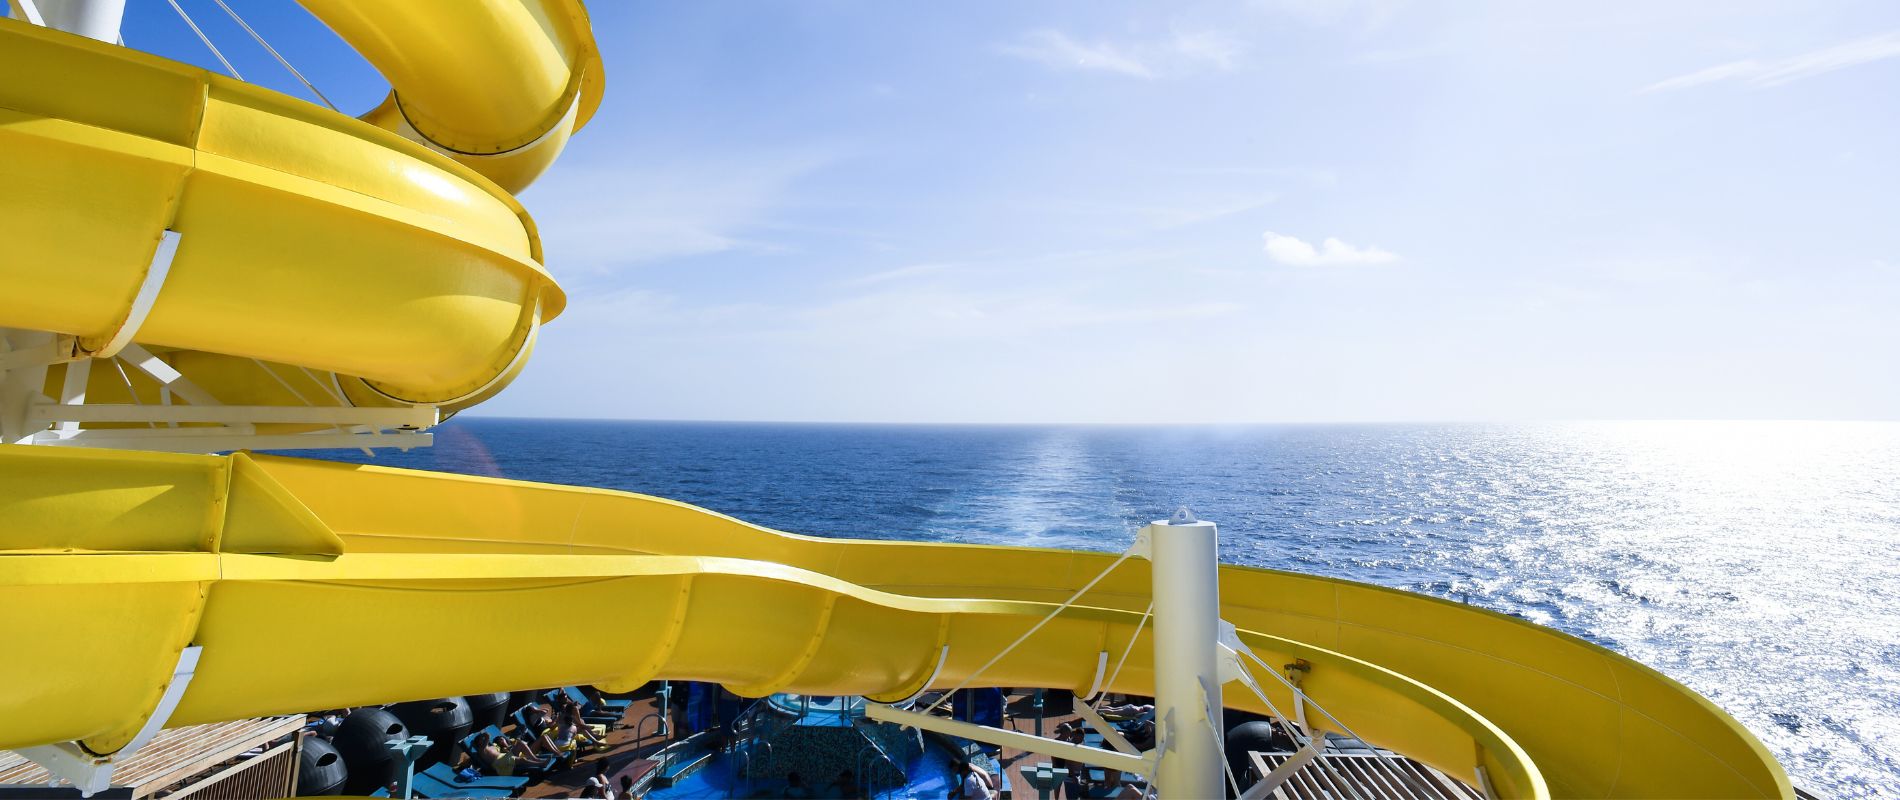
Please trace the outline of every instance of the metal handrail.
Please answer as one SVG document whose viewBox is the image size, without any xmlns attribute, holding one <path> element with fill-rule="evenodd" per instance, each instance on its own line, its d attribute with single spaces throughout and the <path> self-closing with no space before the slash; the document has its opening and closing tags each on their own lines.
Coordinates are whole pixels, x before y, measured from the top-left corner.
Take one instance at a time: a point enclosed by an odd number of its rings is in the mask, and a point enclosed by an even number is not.
<svg viewBox="0 0 1900 800">
<path fill-rule="evenodd" d="M 655 720 L 654 735 L 664 738 L 669 734 L 668 727 L 668 720 L 657 712 L 650 712 L 637 720 L 634 727 L 635 741 L 643 741 L 646 735 L 642 733 L 642 727 L 648 719 Z"/>
<path fill-rule="evenodd" d="M 869 770 L 865 768 L 867 764 L 866 754 L 876 754 L 874 747 L 867 747 L 860 750 L 854 757 L 853 764 L 857 780 L 856 790 L 860 796 L 868 798 L 876 796 L 871 788 L 872 781 Z"/>
<path fill-rule="evenodd" d="M 734 785 L 740 784 L 739 778 L 743 777 L 745 789 L 749 790 L 757 785 L 758 779 L 757 773 L 763 764 L 769 764 L 775 755 L 770 742 L 754 740 L 751 747 L 739 749 L 735 764 L 742 772 L 734 778 Z M 762 755 L 757 751 L 762 747 L 764 751 Z"/>
<path fill-rule="evenodd" d="M 874 740 L 867 736 L 865 740 L 867 744 L 854 759 L 854 766 L 858 771 L 860 792 L 867 798 L 875 796 L 875 782 L 868 767 L 872 760 L 864 758 L 867 753 L 877 756 L 891 766 L 900 776 L 905 774 L 903 768 Z M 891 788 L 900 788 L 904 783 L 892 784 Z"/>
</svg>

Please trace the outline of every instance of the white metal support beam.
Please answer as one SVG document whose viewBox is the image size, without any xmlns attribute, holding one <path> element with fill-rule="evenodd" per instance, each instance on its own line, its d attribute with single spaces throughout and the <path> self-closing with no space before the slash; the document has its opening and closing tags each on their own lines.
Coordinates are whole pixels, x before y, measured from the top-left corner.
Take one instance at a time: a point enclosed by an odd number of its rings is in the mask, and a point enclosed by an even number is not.
<svg viewBox="0 0 1900 800">
<path fill-rule="evenodd" d="M 152 739 L 165 726 L 194 676 L 201 652 L 199 646 L 188 646 L 181 651 L 171 679 L 153 710 L 142 727 L 126 745 L 113 754 L 102 756 L 93 755 L 74 741 L 24 748 L 15 751 L 45 768 L 57 778 L 70 782 L 86 797 L 108 788 L 115 767 Z"/>
<path fill-rule="evenodd" d="M 22 8 L 27 11 L 29 20 L 37 24 L 88 37 L 103 42 L 116 43 L 120 37 L 125 0 L 37 0 L 37 9 L 33 0 L 22 0 Z"/>
<path fill-rule="evenodd" d="M 34 433 L 26 419 L 32 404 L 48 400 L 43 394 L 47 365 L 72 360 L 76 341 L 70 336 L 57 336 L 48 332 L 0 328 L 0 445 L 20 442 Z"/>
<path fill-rule="evenodd" d="M 60 400 L 61 404 L 72 406 L 84 404 L 92 359 L 79 359 L 66 364 Z M 78 432 L 78 422 L 61 422 L 56 429 L 62 437 Z"/>
<path fill-rule="evenodd" d="M 1096 667 L 1089 690 L 1086 694 L 1074 696 L 1078 700 L 1085 698 L 1091 701 L 1096 700 L 1103 689 L 1103 681 L 1106 674 L 1108 655 L 1108 650 L 1100 650 L 1098 654 Z M 1129 647 L 1133 648 L 1133 640 L 1131 639 Z"/>
<path fill-rule="evenodd" d="M 1321 738 L 1315 737 L 1303 748 L 1276 767 L 1241 795 L 1239 800 L 1262 800 L 1270 795 L 1309 762 L 1321 754 Z"/>
<path fill-rule="evenodd" d="M 1476 774 L 1482 794 L 1488 800 L 1500 800 L 1500 796 L 1497 791 L 1495 786 L 1489 777 L 1488 772 L 1482 764 L 1476 767 Z"/>
<path fill-rule="evenodd" d="M 920 684 L 918 689 L 911 695 L 890 705 L 903 707 L 908 706 L 915 702 L 928 692 L 930 687 L 941 673 L 950 652 L 950 646 L 946 644 L 941 647 L 939 657 L 929 676 Z"/>
<path fill-rule="evenodd" d="M 1291 685 L 1293 693 L 1293 707 L 1295 715 L 1295 720 L 1301 731 L 1311 734 L 1312 730 L 1307 720 L 1306 715 L 1307 698 L 1303 689 L 1303 681 L 1305 673 L 1310 670 L 1310 665 L 1303 660 L 1299 660 L 1292 664 L 1286 665 L 1287 680 Z"/>
<path fill-rule="evenodd" d="M 138 344 L 129 343 L 124 345 L 119 354 L 121 358 L 156 380 L 173 394 L 194 405 L 219 405 L 217 398 L 185 377 L 177 370 Z"/>
<path fill-rule="evenodd" d="M 1094 708 L 1077 697 L 1072 697 L 1072 703 L 1075 713 L 1090 724 L 1112 747 L 1123 753 L 1136 754 L 1140 752 L 1121 732 L 1097 713 Z"/>
<path fill-rule="evenodd" d="M 1225 795 L 1223 779 L 1226 767 L 1221 710 L 1218 702 L 1221 673 L 1218 666 L 1219 595 L 1218 534 L 1215 524 L 1198 520 L 1183 507 L 1169 520 L 1152 522 L 1140 533 L 1151 553 L 1154 608 L 1153 655 L 1158 748 L 1162 751 L 1152 780 L 1161 798 L 1211 798 Z"/>
<path fill-rule="evenodd" d="M 1115 770 L 1147 775 L 1152 773 L 1154 764 L 1150 756 L 1134 755 L 1081 745 L 1006 729 L 989 727 L 867 701 L 865 708 L 867 718 L 971 740 Z"/>
<path fill-rule="evenodd" d="M 149 315 L 166 280 L 180 242 L 180 234 L 172 230 L 164 230 L 157 244 L 141 285 L 118 328 L 106 344 L 93 354 L 96 358 L 107 358 L 116 355 L 131 342 Z"/>
<path fill-rule="evenodd" d="M 105 404 L 69 405 L 41 404 L 29 410 L 29 421 L 38 423 L 73 422 L 160 422 L 248 424 L 283 423 L 305 423 L 339 425 L 364 425 L 375 429 L 428 428 L 439 422 L 439 410 L 431 407 L 374 408 L 312 406 L 265 406 Z"/>
<path fill-rule="evenodd" d="M 80 357 L 74 354 L 75 339 L 70 336 L 38 333 L 45 340 L 36 344 L 18 344 L 0 353 L 0 372 L 46 366 L 75 360 Z M 25 339 L 28 332 L 20 331 L 15 334 Z"/>
<path fill-rule="evenodd" d="M 37 26 L 46 27 L 47 21 L 39 9 L 36 0 L 15 0 L 29 23 Z"/>
<path fill-rule="evenodd" d="M 162 452 L 207 453 L 241 450 L 273 450 L 391 448 L 404 451 L 433 445 L 433 433 L 407 432 L 272 434 L 263 435 L 234 431 L 228 428 L 168 428 L 164 429 L 125 429 L 81 430 L 71 436 L 62 438 L 50 433 L 33 436 L 27 443 L 53 446 L 141 450 Z"/>
</svg>

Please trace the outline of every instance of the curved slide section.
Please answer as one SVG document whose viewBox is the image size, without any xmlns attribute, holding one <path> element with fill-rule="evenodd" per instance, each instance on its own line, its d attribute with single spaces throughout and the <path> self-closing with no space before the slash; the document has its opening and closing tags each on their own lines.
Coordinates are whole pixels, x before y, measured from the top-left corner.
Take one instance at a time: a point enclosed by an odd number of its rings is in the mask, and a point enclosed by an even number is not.
<svg viewBox="0 0 1900 800">
<path fill-rule="evenodd" d="M 0 454 L 0 605 L 13 610 L 15 641 L 36 643 L 0 663 L 0 748 L 77 739 L 97 753 L 122 747 L 153 707 L 181 647 L 202 645 L 200 666 L 170 724 L 567 683 L 626 689 L 655 678 L 716 681 L 748 696 L 783 691 L 895 698 L 956 685 L 1112 561 L 1105 554 L 960 545 L 832 540 L 777 533 L 675 502 L 616 492 L 241 454 L 229 457 L 12 449 Z M 1269 665 L 1309 661 L 1305 691 L 1362 736 L 1470 781 L 1480 768 L 1505 797 L 1745 797 L 1792 796 L 1786 776 L 1752 736 L 1718 709 L 1662 675 L 1593 645 L 1512 618 L 1402 592 L 1259 569 L 1222 568 L 1223 614 Z M 972 684 L 1090 689 L 1102 654 L 1128 663 L 1109 690 L 1150 693 L 1152 641 L 1135 633 L 1149 600 L 1146 562 L 1133 559 Z M 1271 675 L 1255 676 L 1283 710 L 1295 701 Z M 1258 710 L 1253 694 L 1229 686 L 1227 705 Z"/>
<path fill-rule="evenodd" d="M 0 327 L 73 337 L 66 356 L 104 356 L 134 342 L 189 377 L 223 404 L 466 407 L 499 390 L 522 367 L 541 323 L 561 313 L 566 297 L 545 270 L 535 225 L 509 192 L 476 170 L 488 170 L 518 189 L 534 178 L 599 100 L 599 66 L 584 14 L 577 3 L 507 2 L 457 2 L 431 38 L 407 42 L 408 61 L 377 64 L 400 79 L 398 108 L 452 145 L 476 151 L 452 157 L 389 130 L 190 66 L 11 19 L 0 19 L 0 75 L 0 125 L 0 238 L 9 249 L 0 266 Z M 402 25 L 418 25 L 426 3 L 312 3 L 372 56 L 393 45 Z M 96 369 L 87 383 L 89 397 L 157 394 L 157 388 Z M 539 51 L 512 83 L 500 77 L 515 68 L 514 56 Z M 45 378 L 55 398 L 64 378 L 57 364 Z M 465 73 L 459 93 L 446 74 Z"/>
<path fill-rule="evenodd" d="M 446 153 L 513 193 L 525 188 L 555 160 L 570 136 L 584 126 L 599 105 L 603 91 L 603 71 L 584 6 L 574 0 L 298 0 L 362 54 L 393 85 L 391 95 L 363 119 Z"/>
</svg>

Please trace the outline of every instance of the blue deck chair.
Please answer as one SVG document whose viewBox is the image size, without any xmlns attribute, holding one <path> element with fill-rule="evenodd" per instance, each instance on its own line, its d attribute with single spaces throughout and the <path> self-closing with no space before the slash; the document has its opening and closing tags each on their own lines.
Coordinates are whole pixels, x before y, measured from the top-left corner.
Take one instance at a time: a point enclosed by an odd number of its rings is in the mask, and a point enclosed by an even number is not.
<svg viewBox="0 0 1900 800">
<path fill-rule="evenodd" d="M 488 734 L 491 741 L 505 735 L 504 731 L 499 727 L 494 725 L 490 725 L 478 731 L 473 731 L 461 740 L 462 748 L 472 750 L 473 743 L 478 736 L 484 733 Z"/>
<path fill-rule="evenodd" d="M 603 696 L 600 703 L 594 703 L 577 687 L 571 686 L 561 688 L 568 696 L 582 705 L 584 711 L 597 709 L 604 713 L 624 714 L 633 704 L 633 700 L 625 698 L 610 698 Z"/>
<path fill-rule="evenodd" d="M 526 786 L 530 782 L 529 778 L 512 776 L 500 777 L 480 777 L 469 780 L 461 780 L 456 777 L 454 770 L 445 764 L 436 764 L 418 774 L 418 777 L 425 775 L 435 780 L 461 787 L 488 789 L 498 789 L 508 793 Z"/>
<path fill-rule="evenodd" d="M 513 789 L 486 787 L 444 780 L 426 773 L 418 773 L 413 776 L 411 790 L 415 796 L 425 798 L 471 798 L 475 800 L 497 800 L 510 797 L 513 793 Z"/>
<path fill-rule="evenodd" d="M 603 711 L 589 711 L 586 704 L 582 702 L 582 719 L 587 723 L 611 727 L 617 724 L 621 718 L 620 714 Z M 549 703 L 557 707 L 564 700 L 563 691 L 557 689 L 546 692 L 545 696 Z"/>
</svg>

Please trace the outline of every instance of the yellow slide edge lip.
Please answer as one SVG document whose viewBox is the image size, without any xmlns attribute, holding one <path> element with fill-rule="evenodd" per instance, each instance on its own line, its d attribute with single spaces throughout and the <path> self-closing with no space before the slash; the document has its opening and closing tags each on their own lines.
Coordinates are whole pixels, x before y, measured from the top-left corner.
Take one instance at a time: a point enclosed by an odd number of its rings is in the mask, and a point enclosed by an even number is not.
<svg viewBox="0 0 1900 800">
<path fill-rule="evenodd" d="M 993 615 L 1038 618 L 1055 603 L 971 598 L 921 598 L 879 591 L 824 574 L 772 562 L 722 557 L 658 555 L 582 555 L 385 553 L 330 556 L 191 553 L 92 553 L 65 551 L 0 556 L 0 585 L 91 585 L 125 583 L 232 581 L 402 582 L 423 590 L 432 582 L 555 579 L 605 579 L 647 577 L 737 577 L 763 579 L 808 588 L 894 610 L 931 615 Z M 1487 746 L 1502 749 L 1533 783 L 1531 797 L 1549 797 L 1543 778 L 1526 752 L 1502 729 L 1454 697 L 1392 669 L 1305 642 L 1244 629 L 1241 638 L 1314 657 L 1349 670 L 1448 716 L 1466 718 L 1460 726 Z M 1136 625 L 1142 613 L 1074 604 L 1063 615 L 1071 621 Z"/>
<path fill-rule="evenodd" d="M 1435 604 L 1461 612 L 1478 614 L 1578 646 L 1616 664 L 1630 667 L 1660 681 L 1662 685 L 1703 709 L 1742 740 L 1758 760 L 1770 766 L 1777 792 L 1786 797 L 1793 797 L 1793 786 L 1784 769 L 1758 737 L 1713 702 L 1653 667 L 1577 636 L 1501 612 L 1423 594 L 1346 579 L 1262 567 L 1222 564 L 1222 570 L 1242 570 L 1313 581 Z M 629 497 L 711 516 L 758 531 L 790 539 L 817 544 L 838 543 L 839 539 L 780 531 L 677 500 L 614 489 L 549 484 L 487 476 L 455 474 L 449 477 L 454 480 L 542 491 L 554 490 L 613 497 Z M 896 548 L 921 546 L 1073 556 L 1079 554 L 1109 559 L 1115 554 L 1013 545 L 988 545 L 975 543 L 848 539 L 853 547 Z M 325 466 L 335 469 L 421 478 L 442 479 L 445 474 L 404 468 L 338 462 Z M 266 463 L 277 460 L 308 464 L 307 460 L 281 456 L 255 455 L 256 460 Z M 1655 719 L 1617 698 L 1618 704 L 1648 719 Z M 1567 681 L 1582 690 L 1603 696 L 1589 687 Z M 1333 624 L 1348 624 L 1332 618 Z"/>
</svg>

